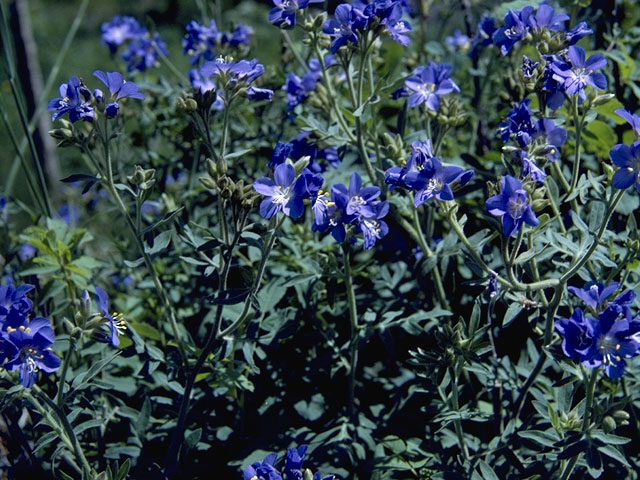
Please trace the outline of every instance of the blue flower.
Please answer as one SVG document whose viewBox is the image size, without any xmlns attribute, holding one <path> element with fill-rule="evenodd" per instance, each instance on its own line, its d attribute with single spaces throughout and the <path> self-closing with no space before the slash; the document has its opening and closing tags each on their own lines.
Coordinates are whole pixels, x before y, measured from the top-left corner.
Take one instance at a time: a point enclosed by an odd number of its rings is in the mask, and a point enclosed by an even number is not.
<svg viewBox="0 0 640 480">
<path fill-rule="evenodd" d="M 228 40 L 229 44 L 233 47 L 238 47 L 242 45 L 248 45 L 250 42 L 250 38 L 253 33 L 253 29 L 249 26 L 241 24 L 236 26 L 236 27 Z"/>
<path fill-rule="evenodd" d="M 528 79 L 532 78 L 535 71 L 539 64 L 539 62 L 535 62 L 525 55 L 523 55 L 523 62 L 521 70 L 524 78 Z"/>
<path fill-rule="evenodd" d="M 158 60 L 160 55 L 164 56 L 168 56 L 168 52 L 166 44 L 157 33 L 152 39 L 148 33 L 144 35 L 136 38 L 130 42 L 127 49 L 123 52 L 122 57 L 126 64 L 129 72 L 136 70 L 143 72 L 148 68 L 156 66 L 159 62 Z"/>
<path fill-rule="evenodd" d="M 34 286 L 29 284 L 25 284 L 16 288 L 12 286 L 8 286 L 4 285 L 0 286 L 0 322 L 5 322 L 9 317 L 16 318 L 26 318 L 32 307 L 32 301 L 26 297 L 26 293 L 34 289 Z M 18 324 L 20 324 L 22 320 L 17 320 Z M 0 328 L 5 327 L 0 325 Z"/>
<path fill-rule="evenodd" d="M 567 131 L 560 127 L 556 127 L 553 119 L 546 118 L 538 120 L 536 124 L 534 135 L 534 140 L 542 139 L 547 146 L 546 155 L 551 162 L 557 161 L 559 154 L 559 148 L 564 145 L 567 139 Z"/>
<path fill-rule="evenodd" d="M 441 103 L 440 96 L 460 91 L 459 87 L 449 78 L 451 71 L 451 66 L 446 64 L 442 65 L 430 62 L 429 66 L 423 66 L 416 68 L 412 75 L 404 82 L 409 96 L 408 103 L 410 107 L 414 107 L 424 104 L 427 109 L 433 111 L 437 111 Z"/>
<path fill-rule="evenodd" d="M 243 480 L 283 480 L 280 472 L 274 467 L 277 457 L 277 456 L 275 453 L 267 455 L 262 462 L 256 462 L 244 469 L 243 476 Z"/>
<path fill-rule="evenodd" d="M 612 183 L 615 188 L 622 190 L 626 189 L 633 185 L 640 194 L 640 141 L 636 141 L 631 147 L 623 144 L 618 144 L 613 147 L 610 152 L 610 158 L 616 166 L 621 167 L 613 174 Z"/>
<path fill-rule="evenodd" d="M 553 78 L 561 84 L 565 92 L 570 96 L 579 95 L 580 101 L 584 101 L 586 97 L 585 88 L 588 85 L 594 88 L 602 90 L 606 88 L 607 84 L 607 80 L 604 74 L 595 71 L 601 69 L 607 65 L 607 60 L 600 54 L 594 54 L 586 60 L 586 53 L 581 47 L 575 46 L 570 46 L 568 50 L 568 58 L 570 63 L 562 62 L 558 62 L 552 63 L 550 67 L 553 72 Z"/>
<path fill-rule="evenodd" d="M 464 34 L 458 29 L 456 29 L 452 36 L 447 36 L 445 39 L 445 43 L 456 50 L 466 50 L 469 48 L 471 41 L 468 36 Z"/>
<path fill-rule="evenodd" d="M 542 31 L 543 29 L 547 29 L 553 32 L 559 32 L 564 30 L 564 22 L 570 19 L 569 15 L 563 14 L 555 15 L 555 11 L 553 7 L 543 3 L 538 8 L 535 16 L 532 15 L 528 17 L 528 23 L 531 29 L 535 31 Z"/>
<path fill-rule="evenodd" d="M 593 33 L 593 31 L 585 22 L 581 22 L 566 33 L 565 38 L 568 46 L 573 45 L 585 36 Z"/>
<path fill-rule="evenodd" d="M 246 91 L 245 95 L 248 99 L 253 100 L 267 100 L 271 101 L 273 97 L 274 92 L 270 89 L 261 88 L 253 86 L 250 86 Z"/>
<path fill-rule="evenodd" d="M 499 125 L 498 132 L 503 142 L 507 142 L 512 134 L 514 135 L 516 140 L 520 147 L 525 147 L 530 143 L 531 137 L 535 133 L 534 123 L 532 117 L 532 112 L 529 106 L 531 99 L 526 99 L 515 107 L 507 116 L 506 120 Z"/>
<path fill-rule="evenodd" d="M 411 172 L 406 175 L 405 179 L 405 183 L 412 188 L 417 190 L 414 196 L 414 205 L 418 207 L 427 201 L 433 198 L 443 201 L 453 200 L 454 196 L 450 186 L 454 182 L 461 179 L 465 173 L 463 168 L 456 166 L 448 166 L 444 167 L 441 162 L 437 157 L 432 157 L 427 167 L 418 172 Z M 465 176 L 465 183 L 472 177 L 473 171 Z"/>
<path fill-rule="evenodd" d="M 481 53 L 481 49 L 485 48 L 493 43 L 493 36 L 496 31 L 495 20 L 492 18 L 485 15 L 480 20 L 477 25 L 477 32 L 471 40 L 471 49 L 468 55 L 473 59 L 477 59 Z"/>
<path fill-rule="evenodd" d="M 542 185 L 547 175 L 543 170 L 538 167 L 534 160 L 530 158 L 527 152 L 521 150 L 513 154 L 520 159 L 522 166 L 522 176 L 531 178 L 538 185 Z"/>
<path fill-rule="evenodd" d="M 272 217 L 280 211 L 292 218 L 299 218 L 302 214 L 304 210 L 303 198 L 304 188 L 304 182 L 296 180 L 295 170 L 292 165 L 284 163 L 275 167 L 274 174 L 275 181 L 267 177 L 260 178 L 254 182 L 253 187 L 260 194 L 266 197 L 260 204 L 260 212 L 263 217 L 268 219 Z"/>
<path fill-rule="evenodd" d="M 366 218 L 374 218 L 377 213 L 375 200 L 380 196 L 381 192 L 378 186 L 373 186 L 362 188 L 362 179 L 355 171 L 352 175 L 347 193 L 348 197 L 345 210 L 346 214 L 350 216 L 355 215 L 362 216 Z"/>
<path fill-rule="evenodd" d="M 185 36 L 182 42 L 184 53 L 189 55 L 189 60 L 192 65 L 199 63 L 203 59 L 212 61 L 214 57 L 213 50 L 221 39 L 221 35 L 217 28 L 215 21 L 211 20 L 208 27 L 192 20 L 185 28 L 186 32 Z"/>
<path fill-rule="evenodd" d="M 224 81 L 229 82 L 234 85 L 241 81 L 250 84 L 264 73 L 264 66 L 255 59 L 249 60 L 241 60 L 237 62 L 226 59 L 222 57 L 218 57 L 215 61 L 206 62 L 200 69 L 200 74 L 206 77 L 216 76 L 221 77 Z"/>
<path fill-rule="evenodd" d="M 556 319 L 555 326 L 563 338 L 562 348 L 565 354 L 569 357 L 580 362 L 588 368 L 596 368 L 603 366 L 608 377 L 615 379 L 619 378 L 623 375 L 625 366 L 625 358 L 630 358 L 636 355 L 640 344 L 636 336 L 640 330 L 640 322 L 623 319 L 618 319 L 620 312 L 615 308 L 610 307 L 600 314 L 598 319 L 586 318 L 580 308 L 575 309 L 570 319 Z"/>
<path fill-rule="evenodd" d="M 412 143 L 412 147 L 411 156 L 404 167 L 390 167 L 385 173 L 385 182 L 389 187 L 390 191 L 397 186 L 407 188 L 411 188 L 405 181 L 405 177 L 412 172 L 420 172 L 426 167 L 431 165 L 430 161 L 433 157 L 432 146 L 431 141 L 428 139 L 423 142 L 416 141 Z"/>
<path fill-rule="evenodd" d="M 146 30 L 133 17 L 116 15 L 110 22 L 103 23 L 101 26 L 102 37 L 102 43 L 109 47 L 111 53 L 115 53 L 118 47 L 126 41 L 138 38 L 146 33 Z"/>
<path fill-rule="evenodd" d="M 124 80 L 121 74 L 117 72 L 105 72 L 97 70 L 92 73 L 107 86 L 111 96 L 111 102 L 106 105 L 105 114 L 106 112 L 107 117 L 112 118 L 116 116 L 119 110 L 119 106 L 118 101 L 124 98 L 144 99 L 144 95 L 139 91 L 139 87 L 134 83 L 129 81 Z"/>
<path fill-rule="evenodd" d="M 284 29 L 293 27 L 296 23 L 296 15 L 298 11 L 307 7 L 309 3 L 316 3 L 323 0 L 273 0 L 275 7 L 270 10 L 269 15 L 269 22 L 278 27 Z"/>
<path fill-rule="evenodd" d="M 337 50 L 348 42 L 357 43 L 358 41 L 357 31 L 365 27 L 368 21 L 363 12 L 349 4 L 343 4 L 338 5 L 335 11 L 335 19 L 328 19 L 323 25 L 323 32 L 332 37 L 330 48 L 331 53 L 335 54 Z"/>
<path fill-rule="evenodd" d="M 632 127 L 636 135 L 636 138 L 640 138 L 640 116 L 639 116 L 628 111 L 623 109 L 616 109 L 615 113 L 629 123 Z"/>
<path fill-rule="evenodd" d="M 39 369 L 49 373 L 56 371 L 60 366 L 60 360 L 51 349 L 55 339 L 50 323 L 46 318 L 37 317 L 29 321 L 25 320 L 20 326 L 7 326 L 2 333 L 0 341 L 0 350 L 3 357 L 7 359 L 4 368 L 10 371 L 19 369 L 21 383 L 25 388 L 29 388 L 36 382 Z"/>
<path fill-rule="evenodd" d="M 366 249 L 371 249 L 375 245 L 376 241 L 384 237 L 389 232 L 388 225 L 382 219 L 387 215 L 389 208 L 389 204 L 386 202 L 380 202 L 375 205 L 375 214 L 373 217 L 369 218 L 362 216 L 358 219 L 357 229 L 363 233 L 364 247 Z"/>
<path fill-rule="evenodd" d="M 5 196 L 0 194 L 0 212 L 4 210 L 7 204 L 7 200 Z"/>
<path fill-rule="evenodd" d="M 619 288 L 619 283 L 615 282 L 612 282 L 605 286 L 601 283 L 589 282 L 581 289 L 576 287 L 568 287 L 567 289 L 582 300 L 583 300 L 585 304 L 595 312 L 601 311 L 605 301 Z"/>
<path fill-rule="evenodd" d="M 124 320 L 120 314 L 115 313 L 112 315 L 109 311 L 108 305 L 109 299 L 105 291 L 95 286 L 95 291 L 98 297 L 98 307 L 102 314 L 104 320 L 109 331 L 109 336 L 107 342 L 116 348 L 120 342 L 118 337 L 123 334 L 126 328 Z M 102 336 L 98 335 L 98 340 L 103 340 Z"/>
<path fill-rule="evenodd" d="M 489 212 L 493 215 L 502 217 L 503 234 L 508 237 L 519 231 L 523 224 L 526 223 L 531 226 L 536 226 L 540 223 L 528 202 L 527 193 L 523 188 L 521 182 L 512 176 L 507 175 L 502 178 L 500 194 L 489 198 L 486 202 L 486 206 Z"/>
<path fill-rule="evenodd" d="M 54 121 L 65 114 L 69 114 L 69 120 L 73 123 L 79 120 L 92 121 L 95 117 L 95 111 L 90 105 L 91 93 L 81 81 L 76 76 L 72 76 L 66 84 L 61 84 L 59 90 L 61 97 L 53 99 L 49 101 L 47 110 L 54 112 L 50 120 Z"/>
<path fill-rule="evenodd" d="M 505 25 L 494 32 L 493 37 L 493 43 L 501 49 L 502 54 L 506 56 L 517 42 L 523 39 L 527 33 L 529 25 L 529 19 L 533 12 L 533 7 L 528 6 L 519 11 L 515 11 L 509 10 L 504 19 Z"/>
<path fill-rule="evenodd" d="M 287 480 L 303 480 L 302 464 L 307 450 L 307 445 L 303 445 L 297 448 L 291 448 L 287 450 L 285 465 L 283 472 L 286 476 Z"/>
<path fill-rule="evenodd" d="M 408 46 L 410 42 L 410 37 L 406 34 L 412 32 L 411 25 L 407 22 L 402 20 L 403 12 L 402 8 L 398 3 L 390 12 L 387 17 L 380 23 L 385 26 L 385 30 L 394 41 L 404 46 Z"/>
</svg>

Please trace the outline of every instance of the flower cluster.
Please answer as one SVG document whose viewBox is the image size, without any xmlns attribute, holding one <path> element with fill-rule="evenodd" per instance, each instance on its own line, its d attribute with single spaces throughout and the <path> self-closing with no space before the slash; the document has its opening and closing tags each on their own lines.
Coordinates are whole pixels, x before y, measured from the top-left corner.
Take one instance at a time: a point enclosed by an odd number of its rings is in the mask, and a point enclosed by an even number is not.
<svg viewBox="0 0 640 480">
<path fill-rule="evenodd" d="M 409 23 L 401 18 L 406 14 L 406 9 L 402 2 L 389 0 L 375 0 L 367 4 L 356 2 L 352 4 L 344 3 L 337 6 L 334 14 L 335 18 L 327 20 L 323 25 L 323 32 L 332 38 L 330 48 L 332 54 L 345 45 L 358 43 L 360 34 L 370 27 L 380 24 L 384 27 L 384 31 L 389 34 L 392 39 L 404 46 L 408 45 L 410 40 L 407 34 L 412 31 Z"/>
<path fill-rule="evenodd" d="M 236 62 L 228 58 L 219 57 L 214 61 L 208 61 L 200 68 L 199 75 L 190 74 L 193 87 L 199 89 L 202 93 L 216 89 L 216 83 L 212 81 L 207 80 L 207 77 L 215 77 L 219 81 L 223 91 L 229 91 L 232 95 L 241 94 L 252 100 L 260 100 L 264 99 L 271 100 L 273 96 L 273 91 L 269 89 L 259 88 L 251 84 L 262 75 L 265 70 L 263 65 L 258 63 L 256 59 L 248 60 L 243 59 Z M 223 102 L 228 100 L 223 97 Z"/>
<path fill-rule="evenodd" d="M 218 30 L 215 21 L 211 20 L 209 26 L 204 25 L 192 20 L 185 28 L 186 32 L 182 42 L 184 54 L 189 55 L 190 64 L 195 65 L 199 63 L 203 60 L 209 61 L 214 60 L 214 49 L 227 45 L 236 48 L 250 43 L 250 37 L 253 32 L 252 28 L 248 26 L 240 24 L 231 32 L 222 32 Z"/>
<path fill-rule="evenodd" d="M 500 48 L 503 55 L 507 55 L 516 44 L 525 39 L 529 35 L 533 38 L 540 38 L 545 31 L 552 33 L 559 33 L 563 36 L 564 44 L 568 46 L 573 45 L 583 37 L 594 32 L 583 22 L 577 25 L 569 31 L 565 32 L 564 22 L 570 18 L 565 14 L 556 15 L 553 7 L 542 3 L 534 14 L 534 7 L 528 6 L 519 11 L 509 10 L 504 19 L 505 25 L 495 30 L 491 37 L 494 44 Z"/>
<path fill-rule="evenodd" d="M 73 123 L 78 120 L 93 121 L 96 115 L 96 107 L 105 113 L 108 119 L 118 115 L 120 108 L 119 102 L 125 98 L 130 98 L 142 100 L 144 96 L 135 83 L 126 81 L 119 72 L 104 72 L 97 69 L 93 75 L 103 82 L 109 91 L 110 97 L 105 99 L 104 94 L 101 89 L 95 89 L 92 93 L 78 77 L 74 76 L 70 77 L 69 81 L 60 85 L 59 90 L 61 97 L 50 100 L 48 104 L 48 111 L 53 112 L 50 120 L 54 121 L 66 114 L 70 115 L 69 120 Z"/>
<path fill-rule="evenodd" d="M 285 163 L 288 158 L 294 161 L 298 161 L 304 157 L 308 157 L 308 164 L 307 168 L 314 173 L 320 173 L 326 170 L 328 165 L 336 169 L 340 163 L 337 147 L 329 147 L 322 149 L 313 143 L 310 132 L 301 132 L 296 138 L 287 143 L 278 141 L 269 162 L 269 168 L 274 168 L 278 165 Z"/>
<path fill-rule="evenodd" d="M 308 72 L 301 77 L 292 72 L 287 77 L 283 88 L 287 93 L 287 106 L 291 111 L 298 105 L 304 102 L 307 98 L 309 94 L 315 91 L 317 83 L 322 74 L 321 65 L 319 59 L 313 58 L 308 63 Z M 337 63 L 332 55 L 326 55 L 323 60 L 326 68 Z"/>
<path fill-rule="evenodd" d="M 273 453 L 266 456 L 263 461 L 254 463 L 243 470 L 243 480 L 283 480 L 283 473 L 286 480 L 302 480 L 313 475 L 312 480 L 335 480 L 335 475 L 321 476 L 318 471 L 314 474 L 308 469 L 303 470 L 302 465 L 308 446 L 304 445 L 297 448 L 292 448 L 288 449 L 286 456 L 284 469 L 281 473 L 275 466 L 277 459 L 277 454 Z"/>
<path fill-rule="evenodd" d="M 450 78 L 453 70 L 452 66 L 448 64 L 438 64 L 434 62 L 430 62 L 428 66 L 420 66 L 415 69 L 412 74 L 405 82 L 405 87 L 395 92 L 394 97 L 408 96 L 408 103 L 410 107 L 416 107 L 424 104 L 426 109 L 434 112 L 439 109 L 441 101 L 441 96 L 461 91 L 456 83 Z"/>
<path fill-rule="evenodd" d="M 538 166 L 539 162 L 547 160 L 553 162 L 558 159 L 560 147 L 565 144 L 567 137 L 567 131 L 560 127 L 556 126 L 554 120 L 550 118 L 535 119 L 529 105 L 532 100 L 526 99 L 514 107 L 503 122 L 499 124 L 498 133 L 503 142 L 508 142 L 511 138 L 516 142 L 517 148 L 512 154 L 521 164 L 523 177 L 529 177 L 538 183 L 542 183 L 546 175 L 543 169 Z"/>
<path fill-rule="evenodd" d="M 126 43 L 126 48 L 122 54 L 122 58 L 126 63 L 128 71 L 143 71 L 158 64 L 159 55 L 168 56 L 168 51 L 165 42 L 160 38 L 159 34 L 151 35 L 146 28 L 140 25 L 136 19 L 126 16 L 115 16 L 112 20 L 101 25 L 102 37 L 102 43 L 108 47 L 112 54 L 116 52 L 120 46 Z"/>
<path fill-rule="evenodd" d="M 640 343 L 640 316 L 633 319 L 630 308 L 636 296 L 634 291 L 627 291 L 608 303 L 605 301 L 620 287 L 616 282 L 606 286 L 591 282 L 585 285 L 584 289 L 570 288 L 572 292 L 582 299 L 591 311 L 591 317 L 585 315 L 581 308 L 576 308 L 569 319 L 557 318 L 554 326 L 563 338 L 562 349 L 568 357 L 580 362 L 587 368 L 596 368 L 603 366 L 607 376 L 613 379 L 620 378 L 624 373 L 625 359 L 633 357 L 639 353 Z"/>
<path fill-rule="evenodd" d="M 486 206 L 490 214 L 502 217 L 503 234 L 508 237 L 518 232 L 524 223 L 526 223 L 531 226 L 537 226 L 540 222 L 533 211 L 528 201 L 528 195 L 521 182 L 508 174 L 502 178 L 500 193 L 487 199 Z"/>
<path fill-rule="evenodd" d="M 334 185 L 331 189 L 331 195 L 318 189 L 312 197 L 311 202 L 314 215 L 312 230 L 317 231 L 324 231 L 328 229 L 336 241 L 343 242 L 347 237 L 346 227 L 354 225 L 356 231 L 362 232 L 365 249 L 372 249 L 378 239 L 383 238 L 388 232 L 388 226 L 382 219 L 386 216 L 389 210 L 389 202 L 377 200 L 381 193 L 380 189 L 376 186 L 362 187 L 362 178 L 354 171 L 348 188 L 342 184 Z"/>
<path fill-rule="evenodd" d="M 638 140 L 630 146 L 623 144 L 618 144 L 613 147 L 610 152 L 610 157 L 613 163 L 620 168 L 615 172 L 612 179 L 612 183 L 614 187 L 621 190 L 629 188 L 633 185 L 638 193 L 640 193 L 640 140 Z M 615 112 L 633 127 L 636 137 L 640 137 L 640 117 L 624 110 L 620 109 Z"/>
<path fill-rule="evenodd" d="M 391 190 L 396 187 L 400 187 L 415 191 L 414 202 L 416 208 L 432 198 L 444 201 L 453 200 L 454 196 L 450 185 L 457 183 L 464 186 L 473 176 L 473 171 L 456 166 L 443 166 L 441 160 L 433 155 L 431 142 L 428 138 L 425 142 L 413 142 L 411 156 L 404 167 L 392 167 L 385 172 L 385 181 L 389 186 Z"/>
<path fill-rule="evenodd" d="M 297 12 L 306 8 L 311 3 L 321 3 L 323 0 L 272 0 L 275 6 L 270 10 L 268 18 L 270 23 L 280 28 L 285 29 L 292 28 L 296 23 L 296 16 Z"/>
<path fill-rule="evenodd" d="M 578 95 L 579 103 L 583 103 L 586 98 L 585 89 L 587 85 L 600 90 L 606 89 L 607 84 L 607 80 L 604 74 L 596 71 L 603 68 L 607 65 L 607 61 L 602 54 L 594 54 L 587 59 L 585 50 L 577 46 L 570 46 L 568 49 L 567 58 L 563 59 L 554 58 L 549 67 L 552 73 L 550 80 L 556 82 L 555 86 L 549 81 L 547 87 L 551 92 L 552 99 L 558 98 L 549 105 L 552 108 L 558 108 L 562 104 L 556 92 L 563 92 L 570 96 Z"/>
<path fill-rule="evenodd" d="M 0 286 L 0 362 L 5 369 L 10 371 L 19 370 L 20 380 L 23 386 L 27 388 L 32 386 L 37 380 L 39 369 L 48 373 L 56 371 L 60 366 L 60 360 L 51 349 L 55 339 L 53 330 L 50 321 L 42 317 L 29 318 L 31 315 L 32 303 L 25 295 L 35 287 L 27 284 L 16 288 L 12 286 Z"/>
</svg>

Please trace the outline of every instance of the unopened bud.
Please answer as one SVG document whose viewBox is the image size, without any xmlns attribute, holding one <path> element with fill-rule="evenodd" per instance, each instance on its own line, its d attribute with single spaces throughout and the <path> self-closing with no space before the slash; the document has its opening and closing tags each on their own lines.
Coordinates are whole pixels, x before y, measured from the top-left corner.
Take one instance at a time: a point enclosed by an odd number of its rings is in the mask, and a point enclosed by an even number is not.
<svg viewBox="0 0 640 480">
<path fill-rule="evenodd" d="M 212 178 L 216 178 L 219 176 L 216 164 L 212 159 L 208 158 L 206 160 L 206 166 L 207 172 Z"/>
<path fill-rule="evenodd" d="M 607 433 L 610 433 L 614 431 L 617 427 L 617 425 L 613 417 L 607 415 L 603 418 L 602 422 L 602 426 L 603 430 Z"/>
<path fill-rule="evenodd" d="M 596 97 L 593 101 L 593 105 L 596 106 L 604 105 L 608 103 L 612 100 L 615 99 L 615 94 L 614 94 L 608 93 L 610 94 L 603 94 Z"/>
<path fill-rule="evenodd" d="M 200 177 L 199 180 L 202 185 L 206 188 L 210 189 L 214 189 L 216 188 L 216 184 L 214 180 L 213 180 L 209 177 Z"/>
<path fill-rule="evenodd" d="M 215 165 L 216 169 L 216 171 L 220 174 L 225 174 L 227 170 L 227 164 L 226 160 L 222 157 L 221 157 L 219 158 L 218 158 Z"/>
<path fill-rule="evenodd" d="M 294 167 L 296 174 L 296 176 L 301 174 L 300 173 L 309 165 L 310 160 L 310 156 L 304 156 L 294 163 Z"/>
</svg>

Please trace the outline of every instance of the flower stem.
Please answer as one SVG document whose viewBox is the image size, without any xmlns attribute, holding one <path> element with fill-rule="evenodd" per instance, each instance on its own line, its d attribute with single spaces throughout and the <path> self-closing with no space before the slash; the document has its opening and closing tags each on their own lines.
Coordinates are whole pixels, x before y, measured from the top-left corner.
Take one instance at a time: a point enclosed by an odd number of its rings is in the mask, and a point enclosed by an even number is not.
<svg viewBox="0 0 640 480">
<path fill-rule="evenodd" d="M 415 236 L 423 253 L 426 257 L 433 257 L 434 253 L 429 247 L 427 243 L 422 230 L 420 226 L 417 208 L 412 208 L 413 226 L 417 235 Z M 438 261 L 432 269 L 434 281 L 436 288 L 437 297 L 441 307 L 447 309 L 448 307 L 447 297 L 443 287 L 442 278 L 439 269 Z"/>
<path fill-rule="evenodd" d="M 457 370 L 455 365 L 451 365 L 449 371 L 451 377 L 452 395 L 452 408 L 455 413 L 459 413 L 459 398 Z M 464 438 L 460 418 L 454 418 L 454 426 L 460 449 L 461 449 L 462 455 L 465 461 L 468 461 L 469 457 L 469 453 Z"/>
<path fill-rule="evenodd" d="M 348 416 L 353 423 L 355 419 L 355 388 L 359 341 L 358 337 L 359 333 L 359 327 L 357 317 L 357 307 L 355 298 L 355 294 L 349 256 L 349 245 L 347 239 L 342 245 L 345 279 L 344 277 L 348 299 L 348 303 L 350 323 L 351 327 L 350 332 L 351 336 L 350 343 L 350 364 L 348 388 L 349 388 L 348 401 Z"/>
</svg>

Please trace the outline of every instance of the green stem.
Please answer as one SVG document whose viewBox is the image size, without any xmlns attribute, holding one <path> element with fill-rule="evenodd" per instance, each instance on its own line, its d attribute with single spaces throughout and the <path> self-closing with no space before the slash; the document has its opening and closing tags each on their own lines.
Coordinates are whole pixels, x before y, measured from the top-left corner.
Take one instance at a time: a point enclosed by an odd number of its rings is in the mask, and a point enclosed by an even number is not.
<svg viewBox="0 0 640 480">
<path fill-rule="evenodd" d="M 584 434 L 587 430 L 589 426 L 595 387 L 599 369 L 594 367 L 587 380 L 587 374 L 583 367 L 584 380 L 586 391 L 586 400 L 581 433 Z M 573 457 L 563 472 L 560 480 L 568 480 L 581 455 L 580 451 L 578 454 Z"/>
<path fill-rule="evenodd" d="M 456 365 L 453 365 L 448 369 L 451 377 L 452 389 L 452 409 L 456 414 L 459 413 L 459 402 L 458 381 L 456 369 Z M 469 453 L 464 438 L 460 418 L 454 418 L 454 426 L 460 449 L 461 449 L 462 455 L 465 461 L 468 461 L 469 457 Z"/>
<path fill-rule="evenodd" d="M 308 67 L 306 63 L 298 51 L 288 32 L 285 30 L 281 30 L 283 36 L 287 45 L 294 56 L 296 60 L 302 68 L 303 70 L 308 71 Z"/>
<path fill-rule="evenodd" d="M 583 121 L 584 117 L 580 120 L 578 109 L 578 97 L 575 95 L 572 99 L 572 103 L 573 119 L 576 131 L 576 139 L 574 163 L 573 163 L 571 184 L 569 194 L 573 193 L 577 186 L 580 166 L 581 154 L 581 133 L 583 125 Z"/>
<path fill-rule="evenodd" d="M 76 347 L 76 340 L 70 333 L 69 340 L 69 344 L 68 349 L 65 355 L 61 371 L 56 398 L 56 403 L 59 408 L 63 409 L 64 397 L 64 386 L 66 381 L 66 377 L 69 366 L 74 352 Z"/>
<path fill-rule="evenodd" d="M 347 124 L 337 104 L 337 97 L 332 84 L 330 81 L 322 53 L 318 45 L 318 39 L 315 35 L 312 39 L 314 49 L 321 67 L 322 74 L 324 83 L 327 89 L 331 106 L 336 115 L 336 119 L 351 142 L 355 142 L 356 139 Z"/>
<path fill-rule="evenodd" d="M 348 298 L 349 315 L 351 328 L 350 351 L 350 364 L 348 388 L 349 388 L 348 397 L 348 416 L 352 422 L 355 420 L 355 391 L 356 373 L 358 358 L 358 349 L 359 343 L 358 339 L 359 331 L 359 327 L 357 317 L 357 308 L 352 274 L 349 256 L 349 245 L 347 239 L 342 246 L 345 277 L 344 279 Z"/>
<path fill-rule="evenodd" d="M 434 255 L 433 251 L 429 248 L 420 225 L 417 208 L 412 208 L 413 226 L 417 235 L 417 239 L 420 247 L 423 253 L 426 257 L 433 257 Z M 438 263 L 438 261 L 432 268 L 438 301 L 442 308 L 447 309 L 448 305 L 447 297 L 443 285 Z"/>
<path fill-rule="evenodd" d="M 551 288 L 557 286 L 560 280 L 556 279 L 549 279 L 531 283 L 512 282 L 500 276 L 487 265 L 482 259 L 470 242 L 457 220 L 455 211 L 457 210 L 456 206 L 445 206 L 445 211 L 448 216 L 450 225 L 469 253 L 483 271 L 488 275 L 495 275 L 500 284 L 514 291 L 518 291 L 531 292 L 547 288 Z"/>
<path fill-rule="evenodd" d="M 106 170 L 107 176 L 106 180 L 108 189 L 124 217 L 133 234 L 136 243 L 156 289 L 169 315 L 170 323 L 175 340 L 183 362 L 185 365 L 188 359 L 184 343 L 179 333 L 175 312 L 169 298 L 150 257 L 146 252 L 144 245 L 140 237 L 140 232 L 136 230 L 136 225 L 122 199 L 115 185 L 111 158 L 109 146 L 109 141 L 108 119 L 105 118 L 105 128 L 103 142 L 106 164 Z"/>
</svg>

